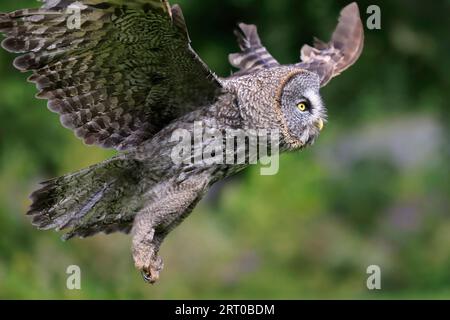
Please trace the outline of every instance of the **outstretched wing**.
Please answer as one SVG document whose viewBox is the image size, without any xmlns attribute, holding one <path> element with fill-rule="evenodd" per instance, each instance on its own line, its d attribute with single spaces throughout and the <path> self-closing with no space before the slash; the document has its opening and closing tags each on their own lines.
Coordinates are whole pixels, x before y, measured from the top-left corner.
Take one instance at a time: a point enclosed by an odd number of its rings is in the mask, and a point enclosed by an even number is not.
<svg viewBox="0 0 450 320">
<path fill-rule="evenodd" d="M 305 44 L 301 50 L 301 58 L 302 62 L 296 65 L 318 74 L 321 80 L 321 86 L 325 86 L 332 78 L 337 76 L 355 63 L 360 56 L 362 52 L 364 44 L 364 32 L 363 25 L 360 18 L 359 9 L 357 3 L 352 3 L 344 8 L 341 12 L 338 25 L 332 36 L 331 40 L 328 44 L 316 39 L 313 47 Z"/>
<path fill-rule="evenodd" d="M 241 23 L 237 26 L 240 28 L 235 30 L 235 34 L 242 52 L 229 55 L 229 60 L 232 65 L 241 70 L 233 74 L 236 76 L 244 75 L 253 73 L 261 69 L 277 66 L 280 65 L 270 54 L 265 47 L 263 47 L 257 32 L 257 27 L 254 25 L 249 25 Z"/>
<path fill-rule="evenodd" d="M 215 100 L 220 92 L 221 86 L 217 79 L 191 48 L 188 33 L 181 10 L 178 6 L 170 7 L 166 0 L 46 0 L 40 9 L 26 9 L 0 15 L 0 29 L 7 37 L 1 44 L 6 50 L 23 54 L 14 60 L 15 67 L 22 71 L 34 71 L 29 81 L 36 83 L 39 92 L 36 97 L 48 99 L 49 109 L 60 114 L 62 124 L 73 131 L 87 143 L 124 150 L 138 145 L 156 133 L 171 121 L 186 113 Z"/>
<path fill-rule="evenodd" d="M 319 75 L 321 81 L 321 85 L 324 86 L 334 77 L 338 75 L 356 62 L 362 52 L 364 43 L 364 34 L 363 25 L 360 18 L 359 9 L 357 3 L 352 3 L 344 8 L 341 12 L 338 25 L 333 34 L 330 43 L 325 43 L 316 39 L 313 47 L 308 45 L 304 45 L 301 51 L 301 62 L 294 65 L 296 66 L 311 71 Z M 262 45 L 255 26 L 251 25 L 239 24 L 240 29 L 235 32 L 242 52 L 230 55 L 229 60 L 232 65 L 240 69 L 234 76 L 238 76 L 250 74 L 262 69 L 274 67 L 279 65 L 278 63 Z"/>
</svg>

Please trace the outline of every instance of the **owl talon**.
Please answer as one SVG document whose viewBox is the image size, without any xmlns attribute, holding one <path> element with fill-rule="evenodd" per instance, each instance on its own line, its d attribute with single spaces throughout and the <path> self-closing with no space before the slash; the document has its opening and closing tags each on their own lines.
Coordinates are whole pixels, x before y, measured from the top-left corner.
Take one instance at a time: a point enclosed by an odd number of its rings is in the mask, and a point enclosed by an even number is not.
<svg viewBox="0 0 450 320">
<path fill-rule="evenodd" d="M 150 284 L 154 284 L 159 278 L 159 273 L 156 274 L 152 274 L 151 271 L 143 271 L 145 270 L 141 271 L 141 274 L 145 282 L 149 283 Z"/>
<path fill-rule="evenodd" d="M 145 282 L 150 283 L 148 284 L 153 284 L 159 280 L 160 273 L 163 268 L 163 264 L 162 259 L 158 256 L 150 262 L 148 264 L 147 262 L 145 266 L 139 266 L 137 267 L 141 270 L 141 274 Z"/>
<path fill-rule="evenodd" d="M 146 273 L 145 271 L 141 271 L 141 274 L 145 282 L 152 284 L 153 283 L 155 283 L 151 281 L 153 280 L 150 274 Z"/>
<path fill-rule="evenodd" d="M 142 269 L 141 273 L 145 282 L 152 284 L 154 284 L 159 278 L 160 271 L 162 270 L 163 265 L 162 261 L 158 256 L 158 259 L 150 266 Z"/>
</svg>

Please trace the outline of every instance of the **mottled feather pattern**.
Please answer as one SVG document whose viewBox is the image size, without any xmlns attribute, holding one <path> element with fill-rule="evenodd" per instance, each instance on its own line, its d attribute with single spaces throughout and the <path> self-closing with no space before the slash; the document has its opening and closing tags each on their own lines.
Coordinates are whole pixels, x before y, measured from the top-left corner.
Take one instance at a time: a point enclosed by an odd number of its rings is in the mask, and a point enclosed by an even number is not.
<svg viewBox="0 0 450 320">
<path fill-rule="evenodd" d="M 87 143 L 124 150 L 134 147 L 148 139 L 170 122 L 182 115 L 214 100 L 220 88 L 219 82 L 190 47 L 189 40 L 181 11 L 177 6 L 170 10 L 167 1 L 107 1 L 85 0 L 77 3 L 81 10 L 81 28 L 72 30 L 67 28 L 68 13 L 66 8 L 75 1 L 47 1 L 41 9 L 21 10 L 0 16 L 0 31 L 8 35 L 1 45 L 9 51 L 25 54 L 15 59 L 14 64 L 21 71 L 34 71 L 29 81 L 34 82 L 39 90 L 37 97 L 47 99 L 49 109 L 60 114 L 62 124 L 73 131 Z"/>
<path fill-rule="evenodd" d="M 28 213 L 32 218 L 32 224 L 42 230 L 54 229 L 58 230 L 71 229 L 63 238 L 68 239 L 74 236 L 84 237 L 102 231 L 112 230 L 117 231 L 128 231 L 136 213 L 143 205 L 139 196 L 141 188 L 145 190 L 149 186 L 141 182 L 142 164 L 136 160 L 129 160 L 117 157 L 74 173 L 42 183 L 43 187 L 31 195 L 33 203 Z"/>
<path fill-rule="evenodd" d="M 233 75 L 236 76 L 240 76 L 253 73 L 263 68 L 267 68 L 279 66 L 279 64 L 271 55 L 266 48 L 262 46 L 259 36 L 257 32 L 257 27 L 254 25 L 249 25 L 241 23 L 237 26 L 240 28 L 235 30 L 235 34 L 242 52 L 229 55 L 229 60 L 232 65 L 240 70 Z"/>
<path fill-rule="evenodd" d="M 364 32 L 362 23 L 360 18 L 358 4 L 352 3 L 343 9 L 340 16 L 338 25 L 332 36 L 330 43 L 325 43 L 315 38 L 314 48 L 305 44 L 301 50 L 301 63 L 297 64 L 298 66 L 317 73 L 321 79 L 321 85 L 325 86 L 332 78 L 337 76 L 355 63 L 362 53 L 364 42 Z"/>
</svg>

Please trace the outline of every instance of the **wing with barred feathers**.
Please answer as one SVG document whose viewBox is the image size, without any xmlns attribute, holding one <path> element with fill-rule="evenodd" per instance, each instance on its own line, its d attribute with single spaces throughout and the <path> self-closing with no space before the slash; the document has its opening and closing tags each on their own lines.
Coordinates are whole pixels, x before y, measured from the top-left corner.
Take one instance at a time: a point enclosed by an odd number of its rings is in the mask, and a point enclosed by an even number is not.
<svg viewBox="0 0 450 320">
<path fill-rule="evenodd" d="M 170 7 L 167 0 L 45 0 L 41 8 L 20 10 L 9 13 L 0 13 L 0 29 L 7 37 L 1 44 L 7 51 L 24 54 L 14 60 L 15 67 L 22 71 L 33 71 L 29 81 L 36 83 L 39 92 L 36 97 L 47 99 L 49 109 L 60 114 L 62 124 L 73 131 L 87 143 L 120 150 L 130 149 L 148 139 L 174 119 L 201 106 L 214 102 L 221 90 L 220 82 L 190 47 L 190 41 L 181 9 L 177 6 Z"/>
<path fill-rule="evenodd" d="M 301 51 L 301 58 L 302 62 L 295 64 L 297 67 L 311 71 L 319 75 L 321 82 L 321 86 L 325 86 L 333 77 L 335 77 L 355 63 L 362 53 L 364 42 L 364 34 L 363 25 L 360 18 L 359 9 L 357 3 L 351 3 L 342 10 L 337 27 L 333 34 L 330 43 L 325 43 L 316 39 L 314 46 L 304 45 Z M 251 74 L 260 70 L 278 66 L 279 64 L 262 45 L 255 25 L 239 24 L 239 29 L 235 32 L 242 52 L 229 55 L 229 60 L 232 65 L 241 69 L 232 76 L 239 76 Z"/>
<path fill-rule="evenodd" d="M 358 5 L 353 3 L 344 8 L 341 12 L 338 25 L 335 30 L 329 43 L 325 43 L 317 39 L 315 40 L 314 47 L 307 45 L 303 46 L 301 53 L 301 58 L 302 62 L 296 65 L 318 74 L 321 80 L 321 86 L 325 86 L 331 79 L 337 76 L 355 63 L 360 56 L 362 52 L 364 44 L 364 31 L 362 22 L 360 17 Z"/>
<path fill-rule="evenodd" d="M 257 27 L 254 25 L 248 25 L 241 22 L 238 26 L 239 28 L 235 32 L 241 51 L 240 53 L 229 54 L 229 61 L 232 65 L 241 70 L 233 74 L 236 76 L 250 74 L 262 69 L 280 65 L 271 55 L 262 44 L 257 31 Z"/>
</svg>

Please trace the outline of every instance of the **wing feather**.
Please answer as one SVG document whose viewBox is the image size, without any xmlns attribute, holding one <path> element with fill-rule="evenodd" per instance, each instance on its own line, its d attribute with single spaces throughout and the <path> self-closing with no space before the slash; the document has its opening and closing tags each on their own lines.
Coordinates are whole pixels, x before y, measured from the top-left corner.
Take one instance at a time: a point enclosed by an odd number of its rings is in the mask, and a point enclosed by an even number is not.
<svg viewBox="0 0 450 320">
<path fill-rule="evenodd" d="M 166 0 L 45 0 L 43 6 L 37 9 L 26 9 L 0 15 L 0 29 L 7 37 L 1 44 L 7 51 L 23 54 L 14 60 L 14 66 L 22 71 L 33 71 L 29 81 L 35 83 L 39 91 L 37 98 L 48 99 L 48 109 L 60 114 L 62 125 L 73 130 L 85 143 L 124 150 L 137 146 L 151 137 L 171 121 L 188 112 L 214 101 L 219 94 L 221 86 L 218 80 L 192 49 L 181 9 L 177 6 L 171 8 Z M 67 23 L 74 13 L 67 8 L 80 9 L 81 29 L 69 29 Z"/>
<path fill-rule="evenodd" d="M 355 63 L 360 56 L 362 52 L 364 44 L 364 31 L 362 22 L 360 18 L 359 9 L 357 3 L 352 3 L 344 8 L 341 12 L 338 25 L 335 30 L 329 43 L 325 43 L 315 38 L 314 47 L 305 44 L 301 51 L 301 58 L 302 62 L 296 65 L 302 68 L 312 71 L 318 74 L 321 80 L 321 85 L 324 86 L 333 78 L 337 76 Z"/>
<path fill-rule="evenodd" d="M 257 31 L 257 27 L 254 25 L 248 25 L 241 22 L 238 26 L 239 28 L 235 32 L 241 51 L 240 53 L 229 54 L 229 60 L 232 65 L 241 70 L 233 74 L 235 76 L 239 76 L 256 72 L 262 69 L 278 66 L 279 64 L 272 56 L 262 44 Z"/>
</svg>

